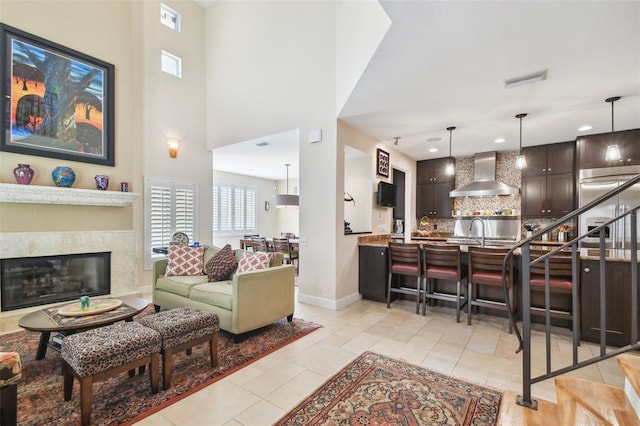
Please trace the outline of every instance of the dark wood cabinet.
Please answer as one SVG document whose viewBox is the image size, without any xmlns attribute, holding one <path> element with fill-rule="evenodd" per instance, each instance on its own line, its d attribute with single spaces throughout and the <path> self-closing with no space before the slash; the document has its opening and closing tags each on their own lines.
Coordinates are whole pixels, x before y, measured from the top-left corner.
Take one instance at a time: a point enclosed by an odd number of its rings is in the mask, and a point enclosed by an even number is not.
<svg viewBox="0 0 640 426">
<path fill-rule="evenodd" d="M 417 184 L 422 184 L 438 182 L 448 182 L 454 180 L 454 176 L 445 175 L 446 168 L 450 161 L 455 163 L 455 159 L 451 157 L 447 157 L 430 160 L 417 161 Z"/>
<path fill-rule="evenodd" d="M 578 168 L 583 169 L 636 165 L 640 164 L 640 129 L 631 129 L 633 130 L 620 131 L 612 133 L 606 133 L 581 136 L 577 138 Z M 607 147 L 613 144 L 617 144 L 621 153 L 622 159 L 618 161 L 605 161 Z"/>
<path fill-rule="evenodd" d="M 521 189 L 522 197 L 522 217 L 562 217 L 575 209 L 575 145 L 572 141 L 555 144 L 529 147 L 522 150 L 527 159 L 528 167 L 522 171 Z"/>
<path fill-rule="evenodd" d="M 606 313 L 606 345 L 623 346 L 630 343 L 631 333 L 631 270 L 630 263 L 607 261 L 605 265 L 606 287 L 605 305 Z M 582 260 L 581 264 L 580 285 L 581 321 L 581 340 L 600 343 L 600 294 L 599 283 L 600 263 L 596 260 Z M 636 304 L 640 303 L 639 299 Z"/>
<path fill-rule="evenodd" d="M 416 214 L 418 219 L 424 216 L 428 216 L 432 218 L 450 218 L 453 203 L 449 194 L 454 188 L 455 177 L 446 175 L 445 170 L 450 161 L 455 161 L 451 158 L 441 158 L 439 159 L 418 161 L 417 166 L 416 207 Z"/>
<path fill-rule="evenodd" d="M 405 173 L 397 169 L 393 169 L 393 184 L 397 186 L 396 193 L 395 205 L 393 209 L 393 219 L 395 220 L 399 219 L 404 220 L 405 218 Z"/>
<path fill-rule="evenodd" d="M 363 299 L 367 299 L 386 303 L 387 282 L 389 267 L 388 269 L 387 247 L 369 246 L 359 246 L 359 291 Z"/>
</svg>

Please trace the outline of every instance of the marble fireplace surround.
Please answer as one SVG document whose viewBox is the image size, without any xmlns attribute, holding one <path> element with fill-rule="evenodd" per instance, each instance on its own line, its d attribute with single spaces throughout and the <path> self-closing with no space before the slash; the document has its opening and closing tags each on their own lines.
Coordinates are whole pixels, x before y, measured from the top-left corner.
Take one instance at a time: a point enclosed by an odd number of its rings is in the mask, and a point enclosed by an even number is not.
<svg viewBox="0 0 640 426">
<path fill-rule="evenodd" d="M 135 231 L 131 230 L 115 230 L 111 231 L 52 232 L 18 232 L 0 233 L 0 259 L 11 258 L 46 256 L 99 252 L 111 252 L 111 295 L 117 296 L 135 293 L 137 280 L 136 273 Z"/>
</svg>

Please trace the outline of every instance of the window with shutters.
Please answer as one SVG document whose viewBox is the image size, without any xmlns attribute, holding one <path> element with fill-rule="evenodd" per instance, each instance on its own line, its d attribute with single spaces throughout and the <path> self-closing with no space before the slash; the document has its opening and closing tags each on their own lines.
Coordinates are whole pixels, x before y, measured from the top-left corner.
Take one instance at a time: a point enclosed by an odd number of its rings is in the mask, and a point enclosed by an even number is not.
<svg viewBox="0 0 640 426">
<path fill-rule="evenodd" d="M 213 213 L 213 232 L 217 235 L 241 235 L 257 233 L 257 191 L 255 187 L 246 186 L 222 183 L 214 183 L 213 188 L 213 205 L 212 209 Z"/>
<path fill-rule="evenodd" d="M 197 234 L 196 224 L 197 188 L 196 183 L 182 182 L 159 178 L 145 178 L 145 268 L 150 268 L 154 260 L 163 256 L 162 249 L 170 245 L 174 233 L 183 232 L 188 235 L 190 243 L 194 241 Z"/>
</svg>

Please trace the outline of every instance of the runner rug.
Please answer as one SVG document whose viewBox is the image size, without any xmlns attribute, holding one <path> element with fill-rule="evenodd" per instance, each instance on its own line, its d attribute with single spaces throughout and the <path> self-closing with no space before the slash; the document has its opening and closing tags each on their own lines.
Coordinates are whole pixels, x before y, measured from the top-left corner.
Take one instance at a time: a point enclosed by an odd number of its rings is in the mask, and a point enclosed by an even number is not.
<svg viewBox="0 0 640 426">
<path fill-rule="evenodd" d="M 492 425 L 496 423 L 502 392 L 452 378 L 408 363 L 370 352 L 366 352 L 325 383 L 314 393 L 281 419 L 276 425 Z"/>
<path fill-rule="evenodd" d="M 193 348 L 192 355 L 188 356 L 183 352 L 175 354 L 171 387 L 168 391 L 162 390 L 155 395 L 151 393 L 148 373 L 130 378 L 126 372 L 93 384 L 93 399 L 91 419 L 93 425 L 114 425 L 131 424 L 193 393 L 309 333 L 318 328 L 317 324 L 295 319 L 290 323 L 284 319 L 269 326 L 246 334 L 240 343 L 235 344 L 232 335 L 221 330 L 219 340 L 218 365 L 214 370 L 210 366 L 208 345 L 200 345 Z M 80 424 L 79 384 L 74 380 L 74 392 L 71 401 L 64 401 L 60 354 L 50 349 L 43 360 L 38 361 L 34 359 L 40 333 L 27 330 L 0 336 L 0 351 L 16 351 L 21 354 L 23 379 L 18 385 L 18 425 L 65 425 Z M 150 304 L 140 315 L 150 315 L 154 310 Z"/>
</svg>

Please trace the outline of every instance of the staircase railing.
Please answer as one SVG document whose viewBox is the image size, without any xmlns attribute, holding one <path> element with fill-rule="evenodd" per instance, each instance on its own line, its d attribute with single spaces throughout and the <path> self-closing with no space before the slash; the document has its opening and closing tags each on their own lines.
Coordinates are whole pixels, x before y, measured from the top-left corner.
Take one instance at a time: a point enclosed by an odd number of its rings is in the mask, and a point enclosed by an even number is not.
<svg viewBox="0 0 640 426">
<path fill-rule="evenodd" d="M 533 259 L 529 256 L 532 241 L 556 228 L 560 225 L 575 219 L 640 182 L 640 174 L 606 194 L 537 231 L 530 237 L 516 244 L 505 257 L 503 264 L 503 288 L 509 312 L 509 320 L 513 326 L 519 345 L 517 352 L 523 351 L 523 393 L 517 397 L 517 404 L 537 409 L 537 401 L 533 400 L 531 394 L 531 385 L 598 362 L 632 350 L 640 349 L 638 342 L 638 294 L 637 257 L 638 242 L 637 227 L 637 213 L 640 205 L 634 207 L 603 224 Z M 631 292 L 631 333 L 629 345 L 607 351 L 606 338 L 606 288 L 605 261 L 607 250 L 605 242 L 607 228 L 617 221 L 624 220 L 630 216 L 631 240 L 630 244 Z M 580 256 L 578 246 L 584 238 L 598 236 L 599 246 L 598 257 L 600 264 L 599 280 L 600 312 L 600 355 L 578 362 L 579 331 L 580 323 L 579 298 L 577 281 L 580 273 L 578 268 Z M 553 369 L 551 363 L 551 321 L 549 259 L 552 255 L 571 249 L 572 271 L 572 364 L 561 368 Z M 531 301 L 530 266 L 543 261 L 545 265 L 545 339 L 546 373 L 532 377 L 531 361 L 532 357 L 531 332 Z M 508 257 L 513 255 L 519 249 L 522 280 L 522 334 L 517 326 L 516 313 L 509 302 L 505 277 Z"/>
</svg>

